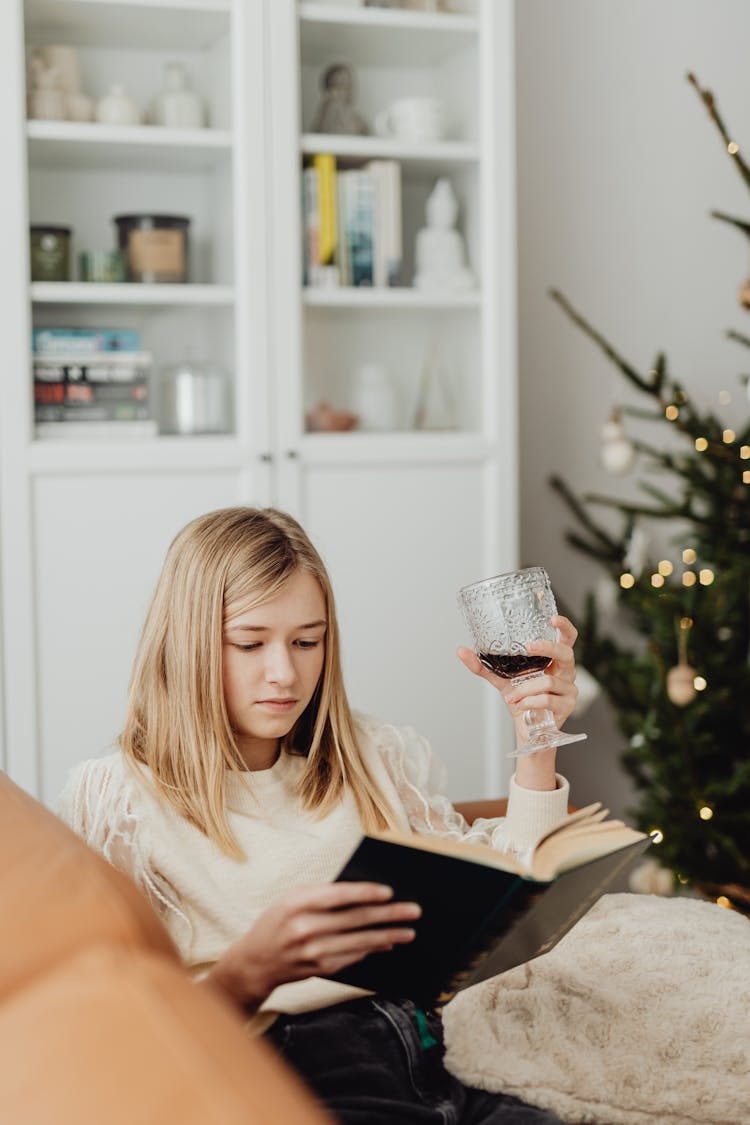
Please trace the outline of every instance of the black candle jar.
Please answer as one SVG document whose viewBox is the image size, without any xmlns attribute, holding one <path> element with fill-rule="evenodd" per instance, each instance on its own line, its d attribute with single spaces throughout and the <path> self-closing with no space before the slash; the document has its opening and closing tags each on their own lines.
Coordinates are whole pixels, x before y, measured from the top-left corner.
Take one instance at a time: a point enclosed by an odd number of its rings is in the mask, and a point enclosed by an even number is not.
<svg viewBox="0 0 750 1125">
<path fill-rule="evenodd" d="M 185 283 L 188 275 L 189 239 L 190 219 L 183 216 L 156 214 L 133 214 L 116 216 L 114 220 L 118 230 L 118 243 L 126 258 L 128 280 L 133 282 L 156 283 Z"/>
</svg>

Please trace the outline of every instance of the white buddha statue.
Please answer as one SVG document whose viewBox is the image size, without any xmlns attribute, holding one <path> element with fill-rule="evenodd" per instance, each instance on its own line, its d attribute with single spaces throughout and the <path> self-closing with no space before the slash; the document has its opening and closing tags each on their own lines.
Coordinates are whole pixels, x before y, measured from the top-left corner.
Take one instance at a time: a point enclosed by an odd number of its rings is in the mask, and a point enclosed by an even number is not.
<svg viewBox="0 0 750 1125">
<path fill-rule="evenodd" d="M 416 271 L 413 283 L 416 288 L 423 290 L 464 291 L 474 287 L 475 279 L 471 270 L 466 266 L 463 239 L 455 227 L 458 210 L 458 204 L 450 181 L 445 178 L 439 178 L 427 200 L 426 213 L 427 226 L 417 232 L 415 250 Z"/>
</svg>

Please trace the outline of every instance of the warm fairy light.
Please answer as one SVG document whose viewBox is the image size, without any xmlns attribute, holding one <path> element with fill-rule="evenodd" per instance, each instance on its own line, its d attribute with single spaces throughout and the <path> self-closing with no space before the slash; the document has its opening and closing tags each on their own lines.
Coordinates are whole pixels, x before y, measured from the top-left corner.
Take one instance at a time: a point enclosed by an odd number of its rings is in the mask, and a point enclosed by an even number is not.
<svg viewBox="0 0 750 1125">
<path fill-rule="evenodd" d="M 650 834 L 652 840 L 654 844 L 658 844 L 662 842 L 664 838 L 664 835 L 661 829 L 655 828 L 652 829 Z"/>
<path fill-rule="evenodd" d="M 707 805 L 702 805 L 699 810 L 699 815 L 702 820 L 707 821 L 713 817 L 714 813 L 713 809 Z"/>
<path fill-rule="evenodd" d="M 651 575 L 651 583 L 653 587 L 658 588 L 663 587 L 665 580 L 663 575 L 659 573 L 655 573 Z"/>
<path fill-rule="evenodd" d="M 704 677 L 698 675 L 694 677 L 693 686 L 696 691 L 704 691 L 707 686 L 707 682 Z"/>
<path fill-rule="evenodd" d="M 624 572 L 620 577 L 620 586 L 624 589 L 629 589 L 633 587 L 635 583 L 635 579 L 633 575 L 628 572 Z"/>
<path fill-rule="evenodd" d="M 667 420 L 674 421 L 679 417 L 679 410 L 677 406 L 671 404 L 666 407 L 665 414 Z"/>
<path fill-rule="evenodd" d="M 671 575 L 674 569 L 671 561 L 665 559 L 660 561 L 657 568 L 660 575 L 665 576 Z"/>
<path fill-rule="evenodd" d="M 691 571 L 685 571 L 682 576 L 682 582 L 683 586 L 687 587 L 691 587 L 695 585 L 697 579 L 695 573 Z"/>
<path fill-rule="evenodd" d="M 704 437 L 699 437 L 695 439 L 695 447 L 696 451 L 701 452 L 705 451 L 708 447 L 708 440 Z"/>
<path fill-rule="evenodd" d="M 692 618 L 685 616 L 680 619 L 680 628 L 684 630 L 688 630 L 692 627 L 694 623 Z"/>
<path fill-rule="evenodd" d="M 687 885 L 689 881 L 687 877 L 678 873 L 677 878 L 678 882 L 682 885 Z"/>
<path fill-rule="evenodd" d="M 656 369 L 651 369 L 648 373 L 648 378 L 650 382 L 654 382 L 658 377 L 658 373 Z"/>
<path fill-rule="evenodd" d="M 699 573 L 699 580 L 701 585 L 706 586 L 710 585 L 713 583 L 715 576 L 713 571 L 709 568 L 702 568 Z"/>
<path fill-rule="evenodd" d="M 722 895 L 717 897 L 716 904 L 722 907 L 729 909 L 733 909 L 733 905 L 731 901 L 728 897 Z"/>
<path fill-rule="evenodd" d="M 691 548 L 685 548 L 682 553 L 682 558 L 683 562 L 689 565 L 693 564 L 696 561 L 697 557 L 695 550 Z"/>
<path fill-rule="evenodd" d="M 740 455 L 741 459 L 750 459 L 750 446 L 746 445 L 742 445 L 740 449 Z"/>
<path fill-rule="evenodd" d="M 720 391 L 718 396 L 718 400 L 721 405 L 728 405 L 731 401 L 731 396 L 729 392 L 725 390 Z"/>
<path fill-rule="evenodd" d="M 747 470 L 743 472 L 743 483 L 748 484 L 750 484 L 750 471 Z"/>
<path fill-rule="evenodd" d="M 736 436 L 735 432 L 730 428 L 726 428 L 723 432 L 722 438 L 725 443 L 729 444 L 735 441 Z"/>
<path fill-rule="evenodd" d="M 727 144 L 727 150 L 730 155 L 736 155 L 739 151 L 739 147 L 737 143 L 732 141 Z"/>
</svg>

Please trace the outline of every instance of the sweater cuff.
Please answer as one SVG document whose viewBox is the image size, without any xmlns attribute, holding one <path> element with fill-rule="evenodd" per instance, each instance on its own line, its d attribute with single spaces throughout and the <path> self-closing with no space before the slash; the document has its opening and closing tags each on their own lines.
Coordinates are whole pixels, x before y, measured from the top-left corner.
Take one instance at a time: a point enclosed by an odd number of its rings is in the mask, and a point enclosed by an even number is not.
<svg viewBox="0 0 750 1125">
<path fill-rule="evenodd" d="M 556 790 L 546 791 L 533 790 L 521 787 L 513 776 L 510 781 L 508 805 L 505 823 L 505 835 L 509 846 L 515 851 L 521 852 L 531 846 L 543 835 L 567 816 L 570 784 L 563 776 L 556 774 Z"/>
</svg>

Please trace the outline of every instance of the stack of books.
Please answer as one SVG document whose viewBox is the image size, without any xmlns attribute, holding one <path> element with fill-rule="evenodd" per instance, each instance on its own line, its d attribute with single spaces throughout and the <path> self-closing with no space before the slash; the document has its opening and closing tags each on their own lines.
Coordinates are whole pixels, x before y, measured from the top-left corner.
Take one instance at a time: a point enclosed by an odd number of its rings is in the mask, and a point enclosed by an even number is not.
<svg viewBox="0 0 750 1125">
<path fill-rule="evenodd" d="M 142 350 L 140 333 L 135 330 L 68 328 L 40 328 L 33 331 L 32 345 L 35 433 L 36 438 L 152 437 L 157 434 L 157 423 L 152 417 L 149 383 L 152 365 L 152 355 Z"/>
<path fill-rule="evenodd" d="M 338 170 L 334 155 L 317 153 L 302 174 L 302 187 L 304 282 L 308 287 L 363 286 L 390 287 L 399 285 L 402 259 L 401 166 L 395 160 L 372 160 L 361 168 Z"/>
</svg>

